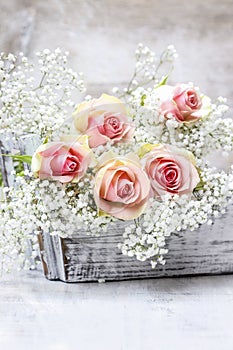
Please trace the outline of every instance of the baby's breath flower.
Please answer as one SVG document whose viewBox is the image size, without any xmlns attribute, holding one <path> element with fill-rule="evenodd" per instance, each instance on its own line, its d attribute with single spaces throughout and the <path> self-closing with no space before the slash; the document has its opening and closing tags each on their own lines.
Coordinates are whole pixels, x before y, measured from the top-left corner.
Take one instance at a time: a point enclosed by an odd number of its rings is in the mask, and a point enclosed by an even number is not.
<svg viewBox="0 0 233 350">
<path fill-rule="evenodd" d="M 5 55 L 3 52 L 0 57 L 1 74 L 0 79 L 0 134 L 13 133 L 16 138 L 24 134 L 31 133 L 37 133 L 43 138 L 47 136 L 55 135 L 61 132 L 64 125 L 76 103 L 70 100 L 74 90 L 83 93 L 85 90 L 82 74 L 78 74 L 68 67 L 67 62 L 67 54 L 58 49 L 53 52 L 47 49 L 42 52 L 37 52 L 36 57 L 38 58 L 37 65 L 30 63 L 28 59 L 22 53 L 17 57 L 11 54 Z"/>
<path fill-rule="evenodd" d="M 167 236 L 187 230 L 193 231 L 203 224 L 213 225 L 214 219 L 225 213 L 227 204 L 233 197 L 233 166 L 226 172 L 211 168 L 206 159 L 207 155 L 214 151 L 221 151 L 226 156 L 233 151 L 233 126 L 232 119 L 222 117 L 227 110 L 225 99 L 221 97 L 214 103 L 200 93 L 203 100 L 207 102 L 204 116 L 195 123 L 180 123 L 171 117 L 166 119 L 161 113 L 161 102 L 156 91 L 157 84 L 164 85 L 177 55 L 175 48 L 171 44 L 159 57 L 147 47 L 140 43 L 135 53 L 136 61 L 134 73 L 127 87 L 121 93 L 118 87 L 113 87 L 113 93 L 125 98 L 135 131 L 131 141 L 114 143 L 112 139 L 92 150 L 97 161 L 105 152 L 112 151 L 120 157 L 132 153 L 137 154 L 141 145 L 163 143 L 187 149 L 192 152 L 196 159 L 196 163 L 201 181 L 194 190 L 192 197 L 166 194 L 162 201 L 155 198 L 150 198 L 146 209 L 142 215 L 133 221 L 122 223 L 122 240 L 117 246 L 124 254 L 142 261 L 149 260 L 153 269 L 158 264 L 165 264 L 164 256 L 168 253 L 166 246 Z M 10 260 L 18 259 L 21 265 L 34 268 L 34 258 L 38 255 L 37 235 L 42 232 L 65 237 L 85 232 L 89 235 L 100 235 L 106 233 L 111 226 L 116 224 L 116 219 L 103 213 L 97 208 L 93 195 L 96 169 L 89 169 L 83 178 L 77 183 L 62 184 L 49 179 L 43 180 L 35 179 L 30 171 L 24 168 L 24 177 L 16 176 L 15 169 L 11 173 L 15 178 L 15 187 L 0 188 L 0 256 L 3 269 L 8 269 Z M 36 53 L 37 64 L 33 64 L 21 53 L 17 56 L 10 54 L 0 53 L 0 134 L 9 140 L 13 138 L 16 146 L 21 136 L 30 133 L 38 134 L 43 140 L 46 136 L 56 141 L 62 133 L 70 131 L 70 115 L 77 102 L 72 99 L 75 92 L 84 93 L 83 73 L 76 73 L 68 67 L 68 53 L 58 49 L 52 51 L 46 49 Z M 93 98 L 88 94 L 84 99 L 88 101 Z"/>
</svg>

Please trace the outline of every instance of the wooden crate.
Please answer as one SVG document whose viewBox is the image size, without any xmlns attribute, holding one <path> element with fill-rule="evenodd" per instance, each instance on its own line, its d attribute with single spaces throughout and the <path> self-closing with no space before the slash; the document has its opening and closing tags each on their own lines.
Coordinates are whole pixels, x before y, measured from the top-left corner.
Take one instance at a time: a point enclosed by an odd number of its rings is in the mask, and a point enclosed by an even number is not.
<svg viewBox="0 0 233 350">
<path fill-rule="evenodd" d="M 233 273 L 233 239 L 232 220 L 233 206 L 231 206 L 226 214 L 210 226 L 204 225 L 194 232 L 184 231 L 179 236 L 173 235 L 167 239 L 167 245 L 169 252 L 165 257 L 167 261 L 164 266 L 158 264 L 153 270 L 149 261 L 145 262 L 141 262 L 133 258 L 123 255 L 116 245 L 122 240 L 123 224 L 117 225 L 115 229 L 111 229 L 108 233 L 100 237 L 96 237 L 88 236 L 84 233 L 80 233 L 70 238 L 62 238 L 43 233 L 39 237 L 42 261 L 45 275 L 48 279 L 55 280 L 61 280 L 65 282 L 74 282 L 107 280 L 120 280 L 144 278 L 151 278 L 169 276 L 176 276 L 212 274 Z"/>
<path fill-rule="evenodd" d="M 109 280 L 119 280 L 145 278 L 151 278 L 167 276 L 179 276 L 190 275 L 233 273 L 233 237 L 232 220 L 233 206 L 232 204 L 225 215 L 215 221 L 212 226 L 202 225 L 198 230 L 191 232 L 188 231 L 182 232 L 178 235 L 173 235 L 167 239 L 167 247 L 169 251 L 165 257 L 167 261 L 164 266 L 160 265 L 152 269 L 149 261 L 145 262 L 140 262 L 133 257 L 123 256 L 117 245 L 121 241 L 125 223 L 121 222 L 113 228 L 106 234 L 99 237 L 88 236 L 83 232 L 79 232 L 71 238 L 61 238 L 57 236 L 51 236 L 47 233 L 42 233 L 38 236 L 41 254 L 41 258 L 44 271 L 46 277 L 51 280 L 60 280 L 66 282 L 73 282 Z M 12 185 L 14 180 L 11 174 L 12 166 L 12 160 L 8 157 L 2 157 L 0 158 L 5 184 Z M 20 144 L 20 148 L 25 150 L 28 155 L 40 140 L 29 136 L 22 139 Z M 0 145 L 3 153 L 10 152 L 10 148 L 13 147 L 10 140 L 5 141 L 2 139 Z"/>
</svg>

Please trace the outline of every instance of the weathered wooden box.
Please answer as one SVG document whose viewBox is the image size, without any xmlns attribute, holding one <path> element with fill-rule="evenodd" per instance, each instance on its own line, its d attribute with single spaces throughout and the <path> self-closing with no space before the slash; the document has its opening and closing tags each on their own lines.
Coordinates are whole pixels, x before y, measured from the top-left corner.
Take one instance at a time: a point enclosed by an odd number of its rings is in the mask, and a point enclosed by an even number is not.
<svg viewBox="0 0 233 350">
<path fill-rule="evenodd" d="M 197 230 L 192 232 L 187 231 L 182 232 L 178 235 L 173 235 L 167 239 L 167 247 L 169 251 L 165 258 L 167 262 L 164 266 L 159 265 L 152 269 L 149 261 L 145 262 L 138 261 L 134 258 L 122 255 L 121 251 L 117 248 L 117 244 L 121 242 L 124 223 L 120 223 L 113 228 L 105 235 L 98 237 L 89 236 L 84 232 L 79 232 L 71 238 L 61 238 L 57 236 L 51 236 L 47 233 L 42 233 L 38 236 L 42 263 L 46 277 L 51 280 L 60 280 L 66 282 L 73 282 L 109 280 L 119 280 L 145 278 L 151 278 L 167 276 L 179 276 L 190 275 L 233 273 L 233 230 L 232 226 L 233 222 L 233 205 L 230 205 L 226 214 L 220 218 L 216 219 L 212 226 L 204 225 Z M 11 158 L 1 156 L 0 163 L 4 180 L 6 185 L 12 184 L 13 178 L 11 174 L 12 166 Z M 0 144 L 1 146 L 1 154 L 11 151 L 11 142 L 2 140 Z M 32 149 L 32 145 L 27 138 L 27 148 Z"/>
<path fill-rule="evenodd" d="M 169 251 L 165 258 L 167 261 L 164 266 L 158 265 L 152 270 L 150 262 L 141 262 L 127 256 L 123 256 L 117 245 L 122 239 L 122 225 L 118 225 L 107 234 L 100 237 L 87 236 L 85 233 L 77 235 L 71 238 L 60 238 L 56 236 L 51 236 L 47 234 L 41 234 L 39 237 L 42 261 L 45 274 L 48 279 L 56 280 L 56 279 L 68 282 L 108 280 L 119 280 L 143 278 L 150 278 L 168 276 L 177 276 L 207 274 L 233 273 L 233 238 L 232 219 L 233 207 L 231 206 L 226 214 L 210 226 L 204 225 L 196 231 L 190 232 L 182 232 L 179 236 L 173 235 L 168 238 L 168 246 Z"/>
</svg>

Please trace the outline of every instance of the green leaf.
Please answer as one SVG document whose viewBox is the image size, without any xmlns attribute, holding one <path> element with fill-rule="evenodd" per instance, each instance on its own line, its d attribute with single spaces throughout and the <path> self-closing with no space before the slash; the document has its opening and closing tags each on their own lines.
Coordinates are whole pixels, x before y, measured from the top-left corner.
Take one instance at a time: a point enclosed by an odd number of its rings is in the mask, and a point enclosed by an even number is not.
<svg viewBox="0 0 233 350">
<path fill-rule="evenodd" d="M 201 181 L 200 181 L 195 188 L 194 191 L 199 191 L 204 189 L 204 187 L 205 183 Z"/>
<path fill-rule="evenodd" d="M 198 168 L 197 169 L 199 175 L 200 181 L 195 188 L 194 191 L 198 191 L 203 190 L 206 183 L 205 180 L 204 182 L 201 174 L 201 170 L 202 169 Z"/>
<path fill-rule="evenodd" d="M 160 144 L 153 145 L 148 143 L 149 144 L 145 144 L 141 146 L 138 150 L 137 155 L 138 155 L 140 159 L 146 154 L 151 151 L 157 146 Z"/>
<path fill-rule="evenodd" d="M 163 76 L 161 80 L 156 86 L 155 88 L 157 88 L 161 86 L 166 85 L 167 81 L 169 76 L 167 75 L 165 76 Z"/>
<path fill-rule="evenodd" d="M 19 155 L 5 154 L 1 154 L 6 157 L 10 157 L 14 160 L 16 160 L 27 163 L 27 164 L 31 164 L 32 158 L 32 156 L 26 155 Z"/>
<path fill-rule="evenodd" d="M 145 102 L 144 102 L 147 96 L 145 95 L 147 94 L 143 94 L 141 97 L 141 106 L 144 106 Z"/>
<path fill-rule="evenodd" d="M 48 136 L 44 139 L 43 144 L 47 144 L 49 140 L 49 137 Z"/>
<path fill-rule="evenodd" d="M 98 209 L 98 216 L 100 217 L 105 216 L 109 217 L 112 215 L 110 215 L 104 211 L 100 209 Z"/>
<path fill-rule="evenodd" d="M 16 173 L 17 176 L 24 177 L 25 174 L 24 171 L 23 171 Z"/>
</svg>

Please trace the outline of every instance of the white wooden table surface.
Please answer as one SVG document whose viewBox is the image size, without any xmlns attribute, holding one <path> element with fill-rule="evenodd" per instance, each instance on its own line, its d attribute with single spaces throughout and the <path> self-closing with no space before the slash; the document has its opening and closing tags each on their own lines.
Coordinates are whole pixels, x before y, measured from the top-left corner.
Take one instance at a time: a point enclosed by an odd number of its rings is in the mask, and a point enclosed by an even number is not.
<svg viewBox="0 0 233 350">
<path fill-rule="evenodd" d="M 0 349 L 9 350 L 35 350 L 39 349 L 50 350 L 153 350 L 187 349 L 192 350 L 233 350 L 233 276 L 219 276 L 190 278 L 156 279 L 124 282 L 71 284 L 47 281 L 39 271 L 11 276 L 6 276 L 0 283 Z"/>
</svg>

